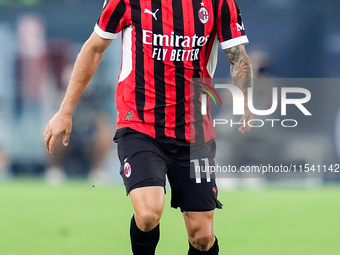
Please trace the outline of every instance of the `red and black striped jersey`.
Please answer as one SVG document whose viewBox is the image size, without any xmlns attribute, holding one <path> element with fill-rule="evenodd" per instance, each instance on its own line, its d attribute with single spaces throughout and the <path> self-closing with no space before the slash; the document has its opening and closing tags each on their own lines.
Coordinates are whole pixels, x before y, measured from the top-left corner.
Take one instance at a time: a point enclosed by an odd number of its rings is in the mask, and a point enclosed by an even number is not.
<svg viewBox="0 0 340 255">
<path fill-rule="evenodd" d="M 117 128 L 128 127 L 156 138 L 172 137 L 190 142 L 204 142 L 212 139 L 216 136 L 212 123 L 210 109 L 206 115 L 202 115 L 200 105 L 202 90 L 195 88 L 192 78 L 212 78 L 216 66 L 218 41 L 219 41 L 223 50 L 241 44 L 248 43 L 239 9 L 234 0 L 110 0 L 105 2 L 103 10 L 95 27 L 95 32 L 103 38 L 114 39 L 122 31 L 122 60 L 120 73 L 116 91 L 116 103 L 118 112 L 117 121 Z"/>
</svg>

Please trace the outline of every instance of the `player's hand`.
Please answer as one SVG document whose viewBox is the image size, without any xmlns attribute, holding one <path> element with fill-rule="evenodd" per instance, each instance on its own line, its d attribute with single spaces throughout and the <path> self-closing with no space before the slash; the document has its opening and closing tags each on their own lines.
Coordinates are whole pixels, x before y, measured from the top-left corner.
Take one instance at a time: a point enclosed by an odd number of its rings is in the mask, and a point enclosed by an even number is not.
<svg viewBox="0 0 340 255">
<path fill-rule="evenodd" d="M 242 134 L 246 134 L 247 133 L 251 130 L 251 126 L 249 126 L 249 121 L 253 119 L 254 119 L 254 114 L 250 111 L 248 107 L 245 107 L 244 115 L 243 116 L 240 120 L 239 122 L 240 122 L 238 131 Z M 245 125 L 242 124 L 245 123 Z"/>
<path fill-rule="evenodd" d="M 72 126 L 72 115 L 63 113 L 59 110 L 48 123 L 45 128 L 44 137 L 45 145 L 48 151 L 51 153 L 53 152 L 57 139 L 62 135 L 63 135 L 62 142 L 64 146 L 68 146 L 70 134 L 71 134 Z"/>
</svg>

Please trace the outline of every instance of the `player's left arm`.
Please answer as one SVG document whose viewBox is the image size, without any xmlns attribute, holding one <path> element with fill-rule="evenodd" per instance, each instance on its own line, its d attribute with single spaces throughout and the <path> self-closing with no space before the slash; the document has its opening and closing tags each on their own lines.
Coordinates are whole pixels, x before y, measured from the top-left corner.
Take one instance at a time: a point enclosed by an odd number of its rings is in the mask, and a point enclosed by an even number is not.
<svg viewBox="0 0 340 255">
<path fill-rule="evenodd" d="M 231 76 L 235 85 L 241 89 L 244 95 L 244 114 L 239 123 L 247 123 L 244 125 L 240 125 L 239 129 L 238 129 L 240 133 L 244 134 L 250 131 L 251 127 L 248 125 L 248 121 L 254 118 L 254 114 L 249 110 L 248 103 L 248 88 L 253 86 L 253 78 L 252 65 L 250 60 L 246 52 L 244 45 L 238 45 L 230 48 L 224 49 L 225 54 L 231 66 L 230 68 Z"/>
</svg>

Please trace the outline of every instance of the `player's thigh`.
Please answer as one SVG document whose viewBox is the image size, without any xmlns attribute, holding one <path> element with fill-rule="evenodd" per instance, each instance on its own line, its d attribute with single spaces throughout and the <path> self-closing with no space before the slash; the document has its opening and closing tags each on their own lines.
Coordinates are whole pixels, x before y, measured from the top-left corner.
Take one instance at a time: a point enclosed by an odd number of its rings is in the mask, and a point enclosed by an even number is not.
<svg viewBox="0 0 340 255">
<path fill-rule="evenodd" d="M 164 188 L 159 186 L 148 186 L 150 187 L 145 187 L 134 189 L 129 193 L 134 209 L 136 214 L 141 216 L 144 217 L 147 215 L 154 214 L 154 217 L 159 217 L 159 219 L 162 214 L 164 209 L 165 197 Z"/>
</svg>

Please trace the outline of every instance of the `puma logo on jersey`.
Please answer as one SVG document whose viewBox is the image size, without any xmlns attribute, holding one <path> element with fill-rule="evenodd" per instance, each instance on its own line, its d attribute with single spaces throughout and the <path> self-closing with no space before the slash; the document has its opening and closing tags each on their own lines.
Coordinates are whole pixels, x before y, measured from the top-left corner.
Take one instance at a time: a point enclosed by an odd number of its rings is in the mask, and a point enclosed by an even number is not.
<svg viewBox="0 0 340 255">
<path fill-rule="evenodd" d="M 144 11 L 144 13 L 152 15 L 155 20 L 157 20 L 156 14 L 159 10 L 158 8 L 154 13 L 148 9 L 145 8 Z"/>
</svg>

